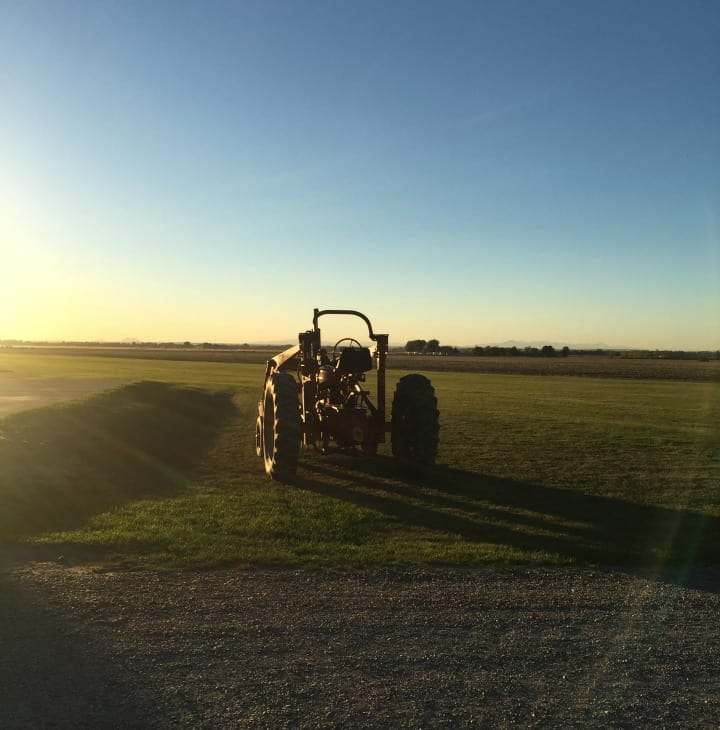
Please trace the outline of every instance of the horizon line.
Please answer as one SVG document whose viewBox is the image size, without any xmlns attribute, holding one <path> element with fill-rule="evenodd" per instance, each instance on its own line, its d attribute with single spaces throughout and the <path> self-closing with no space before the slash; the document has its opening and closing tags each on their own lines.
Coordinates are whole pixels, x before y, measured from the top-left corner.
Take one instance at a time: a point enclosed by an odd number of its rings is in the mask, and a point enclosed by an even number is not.
<svg viewBox="0 0 720 730">
<path fill-rule="evenodd" d="M 0 340 L 1 347 L 44 345 L 55 346 L 142 347 L 154 347 L 171 346 L 176 348 L 189 347 L 218 347 L 242 349 L 293 346 L 289 341 L 248 342 L 172 340 L 147 340 L 133 339 L 113 340 L 35 339 L 7 338 Z M 472 350 L 478 347 L 495 347 L 508 349 L 517 348 L 520 352 L 524 348 L 540 348 L 544 346 L 567 347 L 571 350 L 608 352 L 617 351 L 629 352 L 688 353 L 720 353 L 720 348 L 705 348 L 695 349 L 621 346 L 611 346 L 604 343 L 574 343 L 542 340 L 526 341 L 506 340 L 508 341 L 469 345 L 452 345 L 440 344 L 442 348 L 453 348 L 459 350 Z M 403 345 L 393 345 L 390 350 L 404 350 Z"/>
</svg>

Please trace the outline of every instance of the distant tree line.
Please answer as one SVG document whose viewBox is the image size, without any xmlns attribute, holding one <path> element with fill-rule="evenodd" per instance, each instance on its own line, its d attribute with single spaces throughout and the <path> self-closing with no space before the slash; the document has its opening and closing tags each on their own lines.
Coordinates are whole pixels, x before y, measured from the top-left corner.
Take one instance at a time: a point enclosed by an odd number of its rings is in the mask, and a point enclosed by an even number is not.
<svg viewBox="0 0 720 730">
<path fill-rule="evenodd" d="M 459 348 L 451 346 L 441 345 L 437 339 L 414 339 L 407 342 L 403 350 L 410 354 L 437 355 L 468 355 L 494 357 L 567 357 L 571 354 L 575 356 L 598 356 L 633 359 L 653 359 L 711 361 L 720 360 L 720 351 L 639 350 L 583 349 L 571 349 L 567 346 L 557 349 L 552 344 L 539 347 L 530 346 L 520 347 L 515 346 L 477 345 L 472 348 Z"/>
<path fill-rule="evenodd" d="M 559 356 L 567 357 L 571 351 L 567 346 L 558 352 L 552 345 L 546 345 L 541 348 L 533 347 L 526 347 L 521 349 L 516 347 L 486 346 L 476 346 L 471 350 L 464 349 L 462 353 L 469 353 L 476 356 L 512 356 L 553 357 Z M 405 351 L 410 354 L 437 355 L 458 355 L 462 352 L 458 348 L 453 346 L 441 345 L 438 339 L 414 339 L 408 341 L 405 346 Z"/>
<path fill-rule="evenodd" d="M 566 357 L 570 354 L 570 349 L 566 345 L 559 352 L 551 345 L 546 345 L 540 348 L 529 346 L 525 348 L 493 346 L 477 346 L 473 348 L 472 354 L 476 356 L 506 356 L 555 357 L 559 356 Z"/>
<path fill-rule="evenodd" d="M 440 345 L 439 340 L 435 339 L 426 340 L 422 339 L 418 339 L 408 341 L 405 346 L 405 351 L 412 354 L 439 355 L 454 355 L 459 354 L 458 348 L 452 346 Z"/>
</svg>

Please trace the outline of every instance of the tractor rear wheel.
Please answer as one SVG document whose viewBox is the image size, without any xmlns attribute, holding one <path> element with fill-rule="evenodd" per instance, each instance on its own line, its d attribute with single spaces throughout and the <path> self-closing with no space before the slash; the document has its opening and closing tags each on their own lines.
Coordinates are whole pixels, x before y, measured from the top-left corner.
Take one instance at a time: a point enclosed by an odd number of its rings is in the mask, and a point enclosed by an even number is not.
<svg viewBox="0 0 720 730">
<path fill-rule="evenodd" d="M 263 419 L 258 415 L 256 422 L 255 447 L 257 456 L 263 456 Z"/>
<path fill-rule="evenodd" d="M 439 440 L 439 414 L 434 389 L 429 379 L 419 374 L 409 374 L 398 380 L 392 404 L 391 427 L 391 443 L 393 456 L 405 462 L 420 465 L 431 465 L 435 463 Z"/>
<path fill-rule="evenodd" d="M 302 432 L 299 409 L 297 385 L 293 377 L 285 373 L 273 373 L 266 381 L 263 404 L 262 433 L 262 454 L 264 458 L 265 471 L 270 478 L 280 480 L 290 480 L 296 473 Z"/>
<path fill-rule="evenodd" d="M 367 456 L 376 456 L 378 451 L 378 442 L 376 434 L 369 431 L 365 434 L 361 447 L 363 453 Z"/>
</svg>

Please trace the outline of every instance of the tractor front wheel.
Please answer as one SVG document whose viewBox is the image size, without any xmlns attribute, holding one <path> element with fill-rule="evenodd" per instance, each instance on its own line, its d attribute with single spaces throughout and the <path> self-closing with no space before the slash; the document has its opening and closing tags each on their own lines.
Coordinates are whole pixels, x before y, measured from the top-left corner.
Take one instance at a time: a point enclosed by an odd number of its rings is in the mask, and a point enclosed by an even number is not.
<svg viewBox="0 0 720 730">
<path fill-rule="evenodd" d="M 391 443 L 393 456 L 404 462 L 419 465 L 431 465 L 435 463 L 439 440 L 439 415 L 435 393 L 430 380 L 420 374 L 411 374 L 403 377 L 398 381 L 392 404 L 391 427 Z"/>
<path fill-rule="evenodd" d="M 272 373 L 266 382 L 263 403 L 263 416 L 261 420 L 262 443 L 261 447 L 266 473 L 270 478 L 280 480 L 291 480 L 296 473 L 302 432 L 299 408 L 297 386 L 293 377 L 285 373 Z"/>
</svg>

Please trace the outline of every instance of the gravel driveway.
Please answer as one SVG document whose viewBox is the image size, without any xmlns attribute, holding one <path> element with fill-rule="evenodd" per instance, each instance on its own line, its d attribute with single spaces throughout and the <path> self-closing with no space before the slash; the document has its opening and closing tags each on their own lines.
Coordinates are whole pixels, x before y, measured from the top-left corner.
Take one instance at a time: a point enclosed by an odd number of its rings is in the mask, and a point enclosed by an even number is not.
<svg viewBox="0 0 720 730">
<path fill-rule="evenodd" d="M 78 566 L 36 562 L 0 566 L 0 727 L 5 728 L 399 727 L 542 726 L 587 727 L 719 727 L 720 715 L 720 568 L 704 569 L 686 577 L 685 588 L 667 580 L 610 570 L 544 569 L 321 572 L 282 570 L 222 570 L 168 574 L 109 572 Z"/>
</svg>

